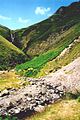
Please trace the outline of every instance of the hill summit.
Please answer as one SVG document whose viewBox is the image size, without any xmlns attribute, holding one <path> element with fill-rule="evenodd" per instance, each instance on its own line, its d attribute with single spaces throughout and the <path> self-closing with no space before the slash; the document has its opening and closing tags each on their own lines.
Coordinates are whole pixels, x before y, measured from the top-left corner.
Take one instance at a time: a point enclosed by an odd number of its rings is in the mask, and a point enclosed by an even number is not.
<svg viewBox="0 0 80 120">
<path fill-rule="evenodd" d="M 68 15 L 73 15 L 80 14 L 80 0 L 79 2 L 75 2 L 70 5 L 66 7 L 67 6 L 63 6 L 58 9 L 55 14 L 59 14 L 67 16 Z"/>
</svg>

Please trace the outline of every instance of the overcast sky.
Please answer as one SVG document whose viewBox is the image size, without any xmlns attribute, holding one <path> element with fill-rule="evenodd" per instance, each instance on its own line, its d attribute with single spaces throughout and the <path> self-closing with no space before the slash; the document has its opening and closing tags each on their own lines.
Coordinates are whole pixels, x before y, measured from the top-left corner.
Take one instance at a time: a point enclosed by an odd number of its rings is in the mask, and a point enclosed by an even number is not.
<svg viewBox="0 0 80 120">
<path fill-rule="evenodd" d="M 31 25 L 38 22 L 43 20 L 47 18 L 55 12 L 58 8 L 62 6 L 66 6 L 73 2 L 78 1 L 80 0 L 0 0 L 0 24 L 8 27 L 12 29 L 14 29 L 23 28 Z"/>
</svg>

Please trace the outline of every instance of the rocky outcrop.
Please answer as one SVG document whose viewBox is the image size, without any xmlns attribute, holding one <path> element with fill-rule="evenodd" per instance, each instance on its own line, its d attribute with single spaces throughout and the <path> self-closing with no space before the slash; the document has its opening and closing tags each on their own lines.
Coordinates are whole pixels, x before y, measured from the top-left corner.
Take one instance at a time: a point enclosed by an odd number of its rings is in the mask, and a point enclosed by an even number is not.
<svg viewBox="0 0 80 120">
<path fill-rule="evenodd" d="M 29 80 L 31 84 L 28 86 L 24 88 L 17 90 L 13 89 L 9 90 L 5 90 L 0 93 L 0 113 L 1 115 L 5 115 L 9 114 L 11 116 L 17 115 L 19 118 L 22 113 L 27 113 L 29 111 L 35 111 L 40 112 L 44 110 L 44 106 L 50 103 L 54 103 L 55 101 L 59 99 L 63 96 L 64 92 L 63 93 L 64 89 L 61 87 L 60 89 L 61 84 L 56 84 L 56 85 L 49 83 L 51 84 L 46 83 L 46 81 L 42 79 L 42 80 L 29 79 Z"/>
</svg>

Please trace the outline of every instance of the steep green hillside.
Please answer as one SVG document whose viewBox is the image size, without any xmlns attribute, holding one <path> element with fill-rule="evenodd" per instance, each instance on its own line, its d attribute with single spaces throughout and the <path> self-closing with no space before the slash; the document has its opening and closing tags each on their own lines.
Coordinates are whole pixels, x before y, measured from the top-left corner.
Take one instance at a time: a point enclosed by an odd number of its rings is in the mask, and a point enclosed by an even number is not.
<svg viewBox="0 0 80 120">
<path fill-rule="evenodd" d="M 41 70 L 37 76 L 44 76 L 48 74 L 49 74 L 49 73 L 54 71 L 54 72 L 59 69 L 63 66 L 67 65 L 68 64 L 78 57 L 80 57 L 80 43 L 76 43 L 71 49 L 69 52 L 70 53 L 67 53 L 62 57 L 58 59 L 57 57 L 55 60 L 53 60 L 48 62 Z"/>
<path fill-rule="evenodd" d="M 11 41 L 10 29 L 4 26 L 0 25 L 0 35 L 7 39 L 7 40 Z"/>
<path fill-rule="evenodd" d="M 66 7 L 62 7 L 57 10 L 56 13 L 47 19 L 41 22 L 31 26 L 30 27 L 12 31 L 7 28 L 3 26 L 0 26 L 0 35 L 7 39 L 7 40 L 12 41 L 11 36 L 12 34 L 13 39 L 14 39 L 12 43 L 16 46 L 15 49 L 16 52 L 18 50 L 17 47 L 20 48 L 25 54 L 29 56 L 28 57 L 32 59 L 32 60 L 25 63 L 16 67 L 17 71 L 21 71 L 21 74 L 25 74 L 27 76 L 36 76 L 38 73 L 43 74 L 41 70 L 43 67 L 44 69 L 45 64 L 50 61 L 57 57 L 65 48 L 69 46 L 69 44 L 73 42 L 75 38 L 79 36 L 80 34 L 80 2 L 75 2 L 70 5 L 71 6 Z M 7 59 L 2 59 L 0 63 L 4 65 L 2 65 L 0 66 L 4 66 L 5 63 L 8 67 L 8 64 L 14 65 L 14 63 L 19 63 L 23 61 L 24 57 L 16 57 L 16 55 L 8 56 L 10 55 L 5 55 L 2 53 L 8 53 L 5 51 L 8 51 L 8 47 L 5 44 L 5 48 L 3 52 L 0 53 L 6 57 L 2 57 Z M 15 58 L 15 59 L 13 63 L 9 61 L 12 61 L 13 57 Z M 4 46 L 1 46 L 1 51 L 3 47 Z M 16 59 L 16 61 L 18 60 L 20 62 L 15 62 Z M 12 54 L 12 51 L 10 51 L 10 54 Z M 8 61 L 8 63 L 6 62 L 4 61 Z M 10 50 L 12 48 L 11 46 Z M 3 39 L 2 37 L 1 39 Z"/>
<path fill-rule="evenodd" d="M 67 50 L 67 53 L 66 51 L 64 55 L 59 57 L 54 60 L 54 59 L 51 61 L 50 61 L 46 64 L 45 65 L 41 70 L 37 76 L 43 76 L 49 74 L 49 73 L 57 70 L 63 66 L 67 65 L 68 64 L 78 57 L 80 57 L 80 42 L 75 42 L 74 44 L 73 42 L 72 48 L 71 46 L 69 50 Z M 80 24 L 79 24 L 75 26 L 75 29 L 73 33 L 74 37 L 76 35 L 80 35 Z M 80 38 L 76 38 L 79 40 L 80 40 Z M 72 34 L 71 32 L 70 37 Z M 69 39 L 69 36 L 68 37 Z"/>
<path fill-rule="evenodd" d="M 63 33 L 65 32 L 80 21 L 80 2 L 75 2 L 70 5 L 71 6 L 63 7 L 59 8 L 54 15 L 53 15 L 47 19 L 41 22 L 31 26 L 30 27 L 17 30 L 15 30 L 13 31 L 3 26 L 0 26 L 0 35 L 4 37 L 11 42 L 12 41 L 11 38 L 11 34 L 13 35 L 14 39 L 13 44 L 22 50 L 31 58 L 34 58 L 32 57 L 37 56 L 43 53 L 44 53 L 49 50 L 54 49 L 56 45 L 59 41 L 58 37 Z"/>
<path fill-rule="evenodd" d="M 47 51 L 48 50 L 54 49 L 56 45 L 59 41 L 58 37 L 63 33 L 69 29 L 73 26 L 80 21 L 80 2 L 76 2 L 67 7 L 62 7 L 52 16 L 46 20 L 43 21 L 39 23 L 34 25 L 27 28 L 22 29 L 14 31 L 14 33 L 13 33 L 15 37 L 14 44 L 18 47 L 20 48 L 31 57 L 33 57 L 37 55 L 38 57 L 38 55 L 43 53 Z"/>
<path fill-rule="evenodd" d="M 25 54 L 16 47 L 11 43 L 1 36 L 0 37 L 0 70 L 5 69 L 7 69 L 9 67 L 13 67 L 18 63 L 23 63 L 21 62 L 25 61 Z"/>
<path fill-rule="evenodd" d="M 80 23 L 71 28 L 60 36 L 59 35 L 59 39 L 58 37 L 59 41 L 56 45 L 54 49 L 50 50 L 47 52 L 38 56 L 39 57 L 36 57 L 30 61 L 20 65 L 16 67 L 16 70 L 22 74 L 27 76 L 30 77 L 34 77 L 38 74 L 38 78 L 39 77 L 43 74 L 41 70 L 41 69 L 46 73 L 46 71 L 50 70 L 49 69 L 47 66 L 47 70 L 44 69 L 44 70 L 42 68 L 44 68 L 44 67 L 47 62 L 57 57 L 63 50 L 69 46 L 69 44 L 73 42 L 75 38 L 77 38 L 80 34 Z M 80 49 L 79 44 L 74 46 L 78 46 L 77 47 L 75 50 L 75 47 L 74 47 L 72 52 L 74 51 L 74 53 L 76 52 L 76 54 L 71 54 L 73 53 L 70 53 L 68 57 L 69 61 L 67 64 L 70 62 L 71 62 L 71 61 L 74 57 L 74 55 L 76 59 L 77 56 L 80 56 L 79 51 L 80 53 Z M 51 67 L 52 71 L 54 69 L 54 65 L 52 66 Z M 63 60 L 65 59 L 61 59 L 61 61 L 62 61 L 64 60 L 66 64 L 66 60 L 68 59 Z M 56 67 L 60 67 L 61 66 L 56 63 L 56 65 L 59 65 Z M 64 65 L 63 62 L 62 62 L 62 66 Z M 69 58 L 70 55 L 70 60 Z M 37 73 L 41 73 L 39 74 Z"/>
</svg>

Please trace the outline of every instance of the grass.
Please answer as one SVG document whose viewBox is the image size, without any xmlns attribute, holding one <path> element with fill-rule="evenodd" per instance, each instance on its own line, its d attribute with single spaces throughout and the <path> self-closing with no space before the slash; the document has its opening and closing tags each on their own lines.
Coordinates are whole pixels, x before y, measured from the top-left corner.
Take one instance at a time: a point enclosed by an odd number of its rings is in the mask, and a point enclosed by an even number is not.
<svg viewBox="0 0 80 120">
<path fill-rule="evenodd" d="M 47 19 L 41 22 L 31 26 L 27 28 L 25 28 L 18 30 L 14 31 L 15 35 L 15 42 L 16 46 L 17 46 L 23 50 L 24 50 L 26 54 L 27 54 L 31 57 L 33 58 L 34 56 L 39 55 L 46 52 L 46 51 L 51 49 L 51 46 L 54 46 L 54 43 L 56 46 L 56 41 L 59 42 L 58 35 L 59 37 L 62 33 L 63 32 L 67 31 L 70 28 L 76 24 L 80 22 L 80 15 L 78 14 L 69 16 L 67 15 L 61 16 L 63 15 L 57 14 L 55 14 L 53 15 Z M 54 36 L 53 35 L 55 36 L 51 39 L 50 36 Z M 55 40 L 55 44 L 54 42 Z"/>
<path fill-rule="evenodd" d="M 62 58 L 61 56 L 61 59 L 57 59 L 56 57 L 55 61 L 53 58 L 53 60 L 46 63 L 40 71 L 37 76 L 37 77 L 44 76 L 48 74 L 53 71 L 55 71 L 62 67 L 63 66 L 67 65 L 68 64 L 78 57 L 80 57 L 80 43 L 76 43 L 70 50 L 69 53 L 65 54 Z M 70 33 L 64 38 L 66 43 L 68 39 L 69 40 L 74 39 L 75 41 L 75 35 L 76 37 L 80 35 L 80 24 L 76 24 L 78 25 L 74 25 L 76 26 L 72 28 L 74 30 L 70 32 L 72 33 Z"/>
<path fill-rule="evenodd" d="M 20 63 L 25 60 L 25 54 L 19 49 L 11 43 L 1 36 L 0 37 L 0 70 L 6 69 L 11 66 L 13 67 L 16 65 L 14 64 Z"/>
<path fill-rule="evenodd" d="M 80 27 L 80 23 L 76 25 L 68 30 L 67 33 L 62 34 L 66 36 L 62 38 L 61 36 L 60 41 L 61 42 L 56 43 L 55 47 L 53 48 L 55 49 L 49 50 L 50 51 L 44 53 L 44 54 L 39 55 L 39 56 L 34 58 L 30 61 L 20 65 L 16 66 L 16 69 L 18 72 L 19 73 L 22 75 L 24 75 L 28 77 L 37 77 L 35 76 L 39 77 L 43 75 L 45 75 L 46 71 L 51 70 L 49 69 L 53 70 L 53 68 L 57 66 L 57 68 L 62 66 L 58 65 L 60 64 L 56 64 L 58 63 L 56 62 L 54 63 L 54 60 L 67 46 L 68 48 L 68 45 L 74 41 L 74 39 L 80 35 L 80 30 L 79 32 Z M 70 56 L 70 59 L 69 57 L 69 56 L 68 56 L 69 62 L 65 63 L 67 64 L 67 63 L 71 62 L 72 58 L 71 60 L 71 55 L 73 59 L 74 55 L 76 59 L 77 55 L 79 56 L 80 46 L 78 45 L 77 45 L 73 48 L 72 52 L 73 50 L 73 52 L 69 54 Z M 50 66 L 50 64 L 47 66 L 47 65 L 46 63 L 50 61 L 51 61 L 52 59 L 54 64 L 52 66 Z M 62 58 L 62 61 L 66 62 L 67 60 L 68 59 L 63 60 Z M 73 53 L 77 52 L 76 53 L 76 54 Z M 64 65 L 64 63 L 61 64 Z M 49 66 L 51 67 L 47 67 Z M 45 70 L 45 74 L 44 72 Z"/>
<path fill-rule="evenodd" d="M 69 53 L 65 54 L 62 58 L 57 59 L 57 58 L 54 60 L 50 61 L 46 64 L 45 65 L 41 70 L 38 75 L 39 76 L 44 76 L 50 73 L 51 72 L 55 71 L 61 68 L 62 67 L 67 65 L 78 57 L 80 57 L 80 43 L 76 43 L 72 48 Z"/>
<path fill-rule="evenodd" d="M 27 63 L 30 65 L 30 67 L 26 67 L 28 66 L 26 62 L 26 64 L 23 65 L 26 65 L 25 69 L 29 68 L 29 69 L 26 74 L 24 70 L 24 73 L 28 76 L 35 76 L 46 63 L 51 60 L 58 56 L 62 50 L 70 44 L 77 35 L 78 37 L 78 31 L 80 28 L 77 30 L 78 26 L 76 29 L 74 26 L 75 25 L 77 26 L 78 23 L 80 23 L 80 14 L 76 14 L 78 10 L 77 11 L 78 7 L 76 6 L 75 5 L 76 10 L 74 9 L 67 8 L 70 9 L 65 15 L 57 14 L 52 15 L 52 16 L 45 20 L 34 25 L 30 26 L 30 27 L 12 31 L 7 28 L 3 26 L 0 26 L 0 34 L 4 37 L 9 40 L 10 35 L 11 32 L 15 37 L 14 42 L 14 43 L 18 48 L 17 48 L 12 49 L 14 47 L 10 44 L 9 43 L 4 45 L 6 46 L 5 47 L 1 44 L 0 46 L 2 46 L 0 50 L 1 51 L 2 51 L 0 56 L 1 60 L 0 63 L 2 63 L 0 69 L 5 68 L 6 70 L 8 65 L 9 67 L 11 63 L 13 67 L 14 65 L 15 64 L 24 62 L 24 55 L 21 54 L 24 54 L 23 52 L 21 53 L 19 49 L 17 49 L 19 48 L 21 49 L 27 54 L 28 54 L 29 58 L 33 58 L 35 59 L 31 60 L 32 61 Z M 35 56 L 39 56 L 40 57 L 34 58 Z M 8 48 L 6 47 L 8 44 L 10 45 L 8 47 Z M 70 14 L 67 13 L 70 11 Z M 0 39 L 4 39 L 3 38 L 0 38 Z M 34 62 L 34 67 L 33 65 Z M 76 30 L 74 30 L 75 28 Z M 9 36 L 7 36 L 8 34 Z M 6 40 L 2 40 L 4 41 Z M 72 14 L 73 13 L 75 14 Z M 68 33 L 69 32 L 71 33 Z M 11 48 L 10 47 L 11 45 Z M 47 52 L 48 51 L 50 52 Z M 37 64 L 39 65 L 36 65 Z"/>
<path fill-rule="evenodd" d="M 5 90 L 3 89 L 13 88 L 17 88 L 17 89 L 24 86 L 29 84 L 28 81 L 21 80 L 19 79 L 20 77 L 19 76 L 14 73 L 16 72 L 9 72 L 5 71 L 7 72 L 2 72 L 4 73 L 0 72 L 0 91 Z"/>
<path fill-rule="evenodd" d="M 0 25 L 0 35 L 9 40 L 10 40 L 10 35 L 11 37 L 10 33 L 10 29 L 4 26 Z"/>
<path fill-rule="evenodd" d="M 71 99 L 73 100 L 63 100 L 52 105 L 50 105 L 47 107 L 46 107 L 45 111 L 41 113 L 37 113 L 37 114 L 32 116 L 32 117 L 25 119 L 26 120 L 80 120 L 80 102 L 78 102 L 78 101 L 74 99 L 75 100 Z"/>
<path fill-rule="evenodd" d="M 16 66 L 16 71 L 20 72 L 21 74 L 27 76 L 27 77 L 31 77 L 34 76 L 35 78 L 36 75 L 45 63 L 49 61 L 50 60 L 51 60 L 59 55 L 60 53 L 64 48 L 64 47 L 61 48 L 49 51 L 43 54 L 38 57 L 36 57 L 30 61 L 27 62 L 20 65 Z"/>
</svg>

